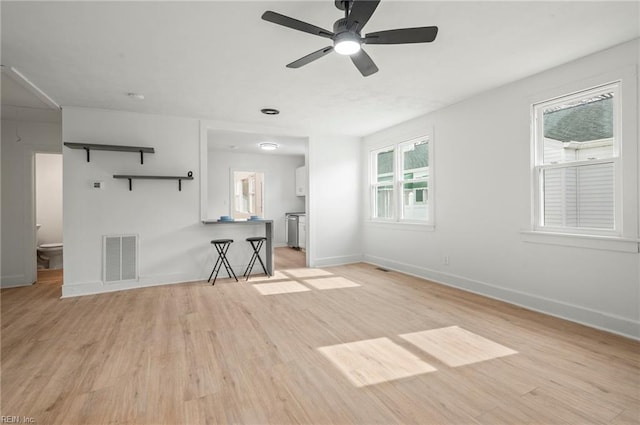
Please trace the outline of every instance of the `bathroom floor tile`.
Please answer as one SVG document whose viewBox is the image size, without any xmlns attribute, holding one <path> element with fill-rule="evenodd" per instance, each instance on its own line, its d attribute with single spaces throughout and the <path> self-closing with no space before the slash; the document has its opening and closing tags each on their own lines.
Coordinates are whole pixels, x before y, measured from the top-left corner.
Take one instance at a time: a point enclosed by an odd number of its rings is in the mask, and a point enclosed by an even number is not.
<svg viewBox="0 0 640 425">
<path fill-rule="evenodd" d="M 310 291 L 310 289 L 299 283 L 294 281 L 283 281 L 270 283 L 255 284 L 251 286 L 263 295 L 273 295 L 289 293 L 303 292 Z"/>
<path fill-rule="evenodd" d="M 398 335 L 402 338 L 451 367 L 455 367 L 488 360 L 518 353 L 516 351 L 478 335 L 457 326 L 451 326 L 451 327 Z"/>
<path fill-rule="evenodd" d="M 385 337 L 317 348 L 321 353 L 333 363 L 335 367 L 339 370 L 357 387 L 371 385 L 435 371 L 436 369 L 410 352 Z"/>
<path fill-rule="evenodd" d="M 325 278 L 309 279 L 303 281 L 304 283 L 309 285 L 315 288 L 320 290 L 331 289 L 346 288 L 353 287 L 357 287 L 362 286 L 345 278 L 341 277 L 329 277 Z"/>
</svg>

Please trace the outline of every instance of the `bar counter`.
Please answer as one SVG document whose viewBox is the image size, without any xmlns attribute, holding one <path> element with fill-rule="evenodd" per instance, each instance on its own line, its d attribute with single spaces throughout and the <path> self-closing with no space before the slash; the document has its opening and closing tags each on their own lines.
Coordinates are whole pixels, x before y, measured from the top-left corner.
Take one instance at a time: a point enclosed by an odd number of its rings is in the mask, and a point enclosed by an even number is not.
<svg viewBox="0 0 640 425">
<path fill-rule="evenodd" d="M 265 263 L 268 273 L 271 277 L 273 274 L 273 246 L 272 242 L 273 238 L 273 220 L 264 219 L 252 220 L 221 220 L 212 219 L 208 220 L 203 220 L 202 223 L 206 225 L 239 225 L 243 226 L 250 225 L 265 225 L 265 238 L 266 236 L 265 250 L 266 254 Z"/>
</svg>

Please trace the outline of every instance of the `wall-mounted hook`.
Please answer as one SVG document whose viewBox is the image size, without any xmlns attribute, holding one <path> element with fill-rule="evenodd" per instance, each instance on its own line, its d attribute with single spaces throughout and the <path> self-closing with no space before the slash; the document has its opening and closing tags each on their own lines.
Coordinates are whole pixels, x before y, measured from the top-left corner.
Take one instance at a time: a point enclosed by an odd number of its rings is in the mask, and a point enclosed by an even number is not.
<svg viewBox="0 0 640 425">
<path fill-rule="evenodd" d="M 16 135 L 17 139 L 16 142 L 21 142 L 22 139 L 21 138 L 18 133 L 18 129 L 16 126 Z"/>
</svg>

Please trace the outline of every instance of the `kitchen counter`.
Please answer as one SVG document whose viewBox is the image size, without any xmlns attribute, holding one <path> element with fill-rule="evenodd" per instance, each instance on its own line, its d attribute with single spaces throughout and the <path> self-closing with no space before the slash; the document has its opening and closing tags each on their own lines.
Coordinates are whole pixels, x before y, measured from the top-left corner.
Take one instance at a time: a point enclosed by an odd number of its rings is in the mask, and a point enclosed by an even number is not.
<svg viewBox="0 0 640 425">
<path fill-rule="evenodd" d="M 214 219 L 212 220 L 203 220 L 202 223 L 205 224 L 254 224 L 269 223 L 273 223 L 273 220 L 262 219 L 256 220 L 218 220 Z"/>
</svg>

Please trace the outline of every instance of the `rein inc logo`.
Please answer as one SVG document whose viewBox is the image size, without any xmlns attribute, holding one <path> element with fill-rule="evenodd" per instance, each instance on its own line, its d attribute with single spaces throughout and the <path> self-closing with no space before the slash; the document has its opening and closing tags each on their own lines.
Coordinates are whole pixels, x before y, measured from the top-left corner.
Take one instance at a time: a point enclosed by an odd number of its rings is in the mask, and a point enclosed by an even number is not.
<svg viewBox="0 0 640 425">
<path fill-rule="evenodd" d="M 34 418 L 33 417 L 23 416 L 13 416 L 3 415 L 1 416 L 0 417 L 0 424 L 35 424 L 36 422 Z"/>
</svg>

